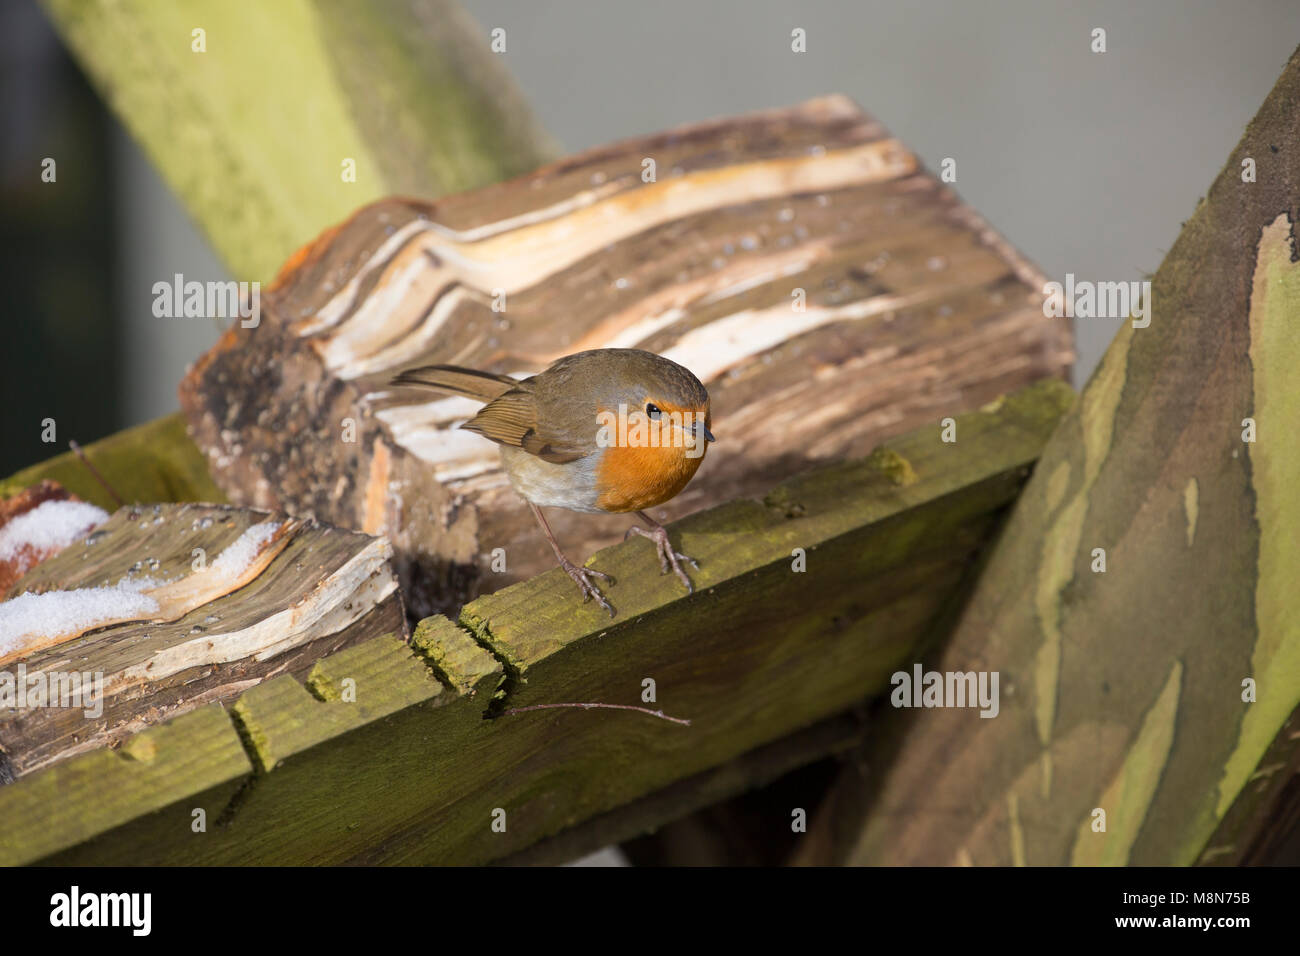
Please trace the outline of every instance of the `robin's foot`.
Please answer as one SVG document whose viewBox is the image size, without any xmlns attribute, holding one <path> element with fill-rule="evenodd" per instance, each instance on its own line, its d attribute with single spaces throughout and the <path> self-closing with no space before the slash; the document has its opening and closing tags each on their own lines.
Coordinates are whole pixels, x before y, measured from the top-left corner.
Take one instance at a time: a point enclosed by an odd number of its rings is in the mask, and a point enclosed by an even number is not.
<svg viewBox="0 0 1300 956">
<path fill-rule="evenodd" d="M 630 527 L 625 536 L 625 540 L 634 534 L 644 537 L 655 543 L 661 568 L 661 574 L 665 574 L 671 568 L 688 592 L 693 594 L 694 586 L 680 562 L 687 562 L 695 569 L 699 568 L 698 561 L 673 549 L 669 540 L 667 529 L 656 523 L 650 531 L 638 526 Z"/>
<path fill-rule="evenodd" d="M 592 578 L 599 578 L 611 584 L 615 582 L 613 577 L 606 573 L 590 568 L 577 566 L 564 558 L 560 563 L 561 567 L 578 586 L 585 603 L 593 599 L 614 618 L 616 612 Z"/>
</svg>

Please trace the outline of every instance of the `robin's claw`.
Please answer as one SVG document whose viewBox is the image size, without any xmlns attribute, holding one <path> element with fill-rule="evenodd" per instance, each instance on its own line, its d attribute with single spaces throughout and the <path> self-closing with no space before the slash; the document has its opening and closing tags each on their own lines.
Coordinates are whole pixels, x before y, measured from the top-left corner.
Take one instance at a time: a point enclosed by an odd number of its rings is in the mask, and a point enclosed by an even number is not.
<svg viewBox="0 0 1300 956">
<path fill-rule="evenodd" d="M 674 570 L 678 578 L 682 582 L 688 593 L 694 593 L 694 588 L 693 583 L 685 572 L 678 565 L 674 564 Z"/>
<path fill-rule="evenodd" d="M 609 583 L 615 583 L 614 578 L 610 575 L 592 568 L 576 566 L 565 560 L 560 566 L 577 585 L 585 603 L 593 599 L 614 618 L 616 611 L 608 601 L 592 578 L 599 578 Z"/>
<path fill-rule="evenodd" d="M 689 593 L 693 593 L 694 587 L 689 577 L 681 566 L 681 562 L 687 562 L 698 571 L 699 565 L 696 560 L 673 549 L 670 543 L 667 530 L 661 526 L 657 526 L 652 530 L 648 531 L 638 526 L 634 526 L 628 530 L 625 539 L 634 534 L 650 539 L 655 544 L 662 574 L 666 574 L 671 569 Z"/>
</svg>

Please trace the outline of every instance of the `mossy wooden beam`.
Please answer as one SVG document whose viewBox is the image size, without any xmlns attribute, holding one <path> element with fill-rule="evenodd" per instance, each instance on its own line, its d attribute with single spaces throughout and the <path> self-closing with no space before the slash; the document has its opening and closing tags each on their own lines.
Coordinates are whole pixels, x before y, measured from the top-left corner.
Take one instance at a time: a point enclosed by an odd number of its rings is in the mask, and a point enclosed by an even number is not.
<svg viewBox="0 0 1300 956">
<path fill-rule="evenodd" d="M 234 275 L 242 281 L 268 281 L 293 250 L 367 201 L 395 193 L 433 197 L 491 183 L 531 170 L 554 155 L 555 147 L 535 123 L 499 56 L 489 51 L 489 36 L 451 0 L 367 2 L 363 0 L 195 0 L 182 4 L 129 0 L 43 0 L 43 6 L 76 58 L 188 208 Z M 344 174 L 349 160 L 356 167 L 352 182 Z"/>
<path fill-rule="evenodd" d="M 565 864 L 606 847 L 644 836 L 671 822 L 754 789 L 766 786 L 781 776 L 819 760 L 860 746 L 869 732 L 869 724 L 861 708 L 822 721 L 707 770 L 579 824 L 494 863 L 505 866 L 548 866 Z M 787 812 L 774 826 L 788 825 L 790 819 Z"/>
<path fill-rule="evenodd" d="M 69 451 L 22 470 L 0 481 L 0 497 L 7 497 L 44 479 L 52 479 L 82 499 L 112 512 L 119 504 L 194 501 L 225 503 L 226 496 L 211 479 L 205 459 L 187 435 L 184 417 L 177 413 L 111 435 L 82 449 L 83 458 Z M 95 475 L 96 471 L 121 498 L 118 503 Z"/>
<path fill-rule="evenodd" d="M 139 862 L 128 854 L 131 847 L 170 849 L 174 858 L 183 858 L 195 850 L 242 787 L 251 779 L 253 769 L 233 725 L 219 704 L 211 704 L 134 736 L 118 750 L 102 749 L 64 762 L 51 773 L 37 773 L 0 788 L 0 866 L 43 860 L 57 862 L 60 852 L 76 846 L 75 860 L 92 860 L 104 854 L 124 864 Z"/>
<path fill-rule="evenodd" d="M 939 423 L 892 440 L 868 458 L 839 464 L 787 481 L 761 501 L 735 501 L 673 524 L 674 540 L 701 560 L 695 595 L 685 596 L 640 539 L 597 553 L 591 562 L 619 579 L 607 592 L 621 612 L 615 620 L 578 600 L 562 571 L 550 572 L 467 605 L 458 623 L 437 616 L 422 623 L 409 648 L 397 640 L 376 639 L 321 660 L 304 685 L 287 675 L 246 691 L 231 710 L 257 772 L 202 840 L 148 842 L 102 834 L 92 849 L 67 848 L 56 862 L 325 863 L 476 863 L 499 859 L 844 712 L 886 687 L 889 673 L 937 636 L 934 627 L 1023 482 L 1073 393 L 1052 379 L 956 419 L 956 443 L 943 442 Z M 0 822 L 14 791 L 35 780 L 52 787 L 77 757 L 0 789 Z M 613 705 L 624 709 L 546 706 L 556 703 Z M 655 700 L 646 700 L 647 678 L 654 681 Z"/>
<path fill-rule="evenodd" d="M 895 724 L 873 743 L 873 767 L 888 767 L 857 800 L 861 823 L 828 859 L 868 864 L 1180 864 L 1241 861 L 1258 830 L 1229 809 L 1246 799 L 1245 819 L 1267 809 L 1293 778 L 1300 738 L 1288 724 L 1300 702 L 1300 453 L 1297 449 L 1300 286 L 1295 227 L 1300 201 L 1300 54 L 1298 50 L 1152 280 L 1150 326 L 1125 325 L 1044 453 L 951 640 L 929 665 L 940 671 L 992 670 L 1001 674 L 1002 707 L 996 720 L 951 707 L 894 713 Z"/>
<path fill-rule="evenodd" d="M 467 799 L 466 792 L 490 791 L 497 762 L 484 757 L 483 742 L 497 737 L 483 713 L 501 678 L 501 667 L 453 622 L 441 617 L 425 622 L 414 649 L 393 638 L 380 638 L 322 659 L 303 684 L 288 674 L 245 692 L 230 714 L 256 771 L 201 839 L 163 839 L 154 828 L 138 824 L 43 861 L 56 864 L 308 864 L 401 861 L 411 858 L 406 831 L 478 832 L 479 801 Z M 66 767 L 78 768 L 83 758 L 75 758 L 0 789 L 0 830 L 8 820 L 11 795 L 38 779 L 53 787 Z M 454 685 L 445 687 L 415 651 L 434 646 Z M 16 848 L 35 841 L 41 823 L 24 819 L 13 841 Z M 465 862 L 460 858 L 427 851 L 419 859 L 429 862 Z"/>
</svg>

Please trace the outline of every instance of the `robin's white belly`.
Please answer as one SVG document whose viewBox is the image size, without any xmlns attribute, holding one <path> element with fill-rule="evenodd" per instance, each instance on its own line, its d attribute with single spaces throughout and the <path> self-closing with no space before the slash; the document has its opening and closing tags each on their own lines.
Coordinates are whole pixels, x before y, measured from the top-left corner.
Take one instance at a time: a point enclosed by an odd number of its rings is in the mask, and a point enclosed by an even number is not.
<svg viewBox="0 0 1300 956">
<path fill-rule="evenodd" d="M 596 505 L 596 468 L 600 455 L 592 454 L 570 463 L 558 464 L 546 461 L 518 448 L 503 445 L 500 449 L 504 470 L 517 493 L 530 502 L 543 507 L 559 507 L 579 512 L 606 513 Z"/>
</svg>

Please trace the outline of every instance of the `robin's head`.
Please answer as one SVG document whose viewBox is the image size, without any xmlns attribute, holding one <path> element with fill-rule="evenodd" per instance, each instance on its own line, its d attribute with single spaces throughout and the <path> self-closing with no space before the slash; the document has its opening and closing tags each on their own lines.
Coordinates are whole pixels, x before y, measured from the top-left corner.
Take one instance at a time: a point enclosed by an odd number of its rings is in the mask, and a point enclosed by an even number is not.
<svg viewBox="0 0 1300 956">
<path fill-rule="evenodd" d="M 600 349 L 603 358 L 599 384 L 595 387 L 601 408 L 612 410 L 626 408 L 629 418 L 642 418 L 666 434 L 682 431 L 688 445 L 697 445 L 702 451 L 706 443 L 712 442 L 710 400 L 706 388 L 694 374 L 676 362 L 647 351 L 635 349 Z"/>
<path fill-rule="evenodd" d="M 706 389 L 696 376 L 681 365 L 647 351 L 628 349 L 608 349 L 576 354 L 556 364 L 572 361 L 572 366 L 556 370 L 573 375 L 573 384 L 595 405 L 597 429 L 595 443 L 601 452 L 596 472 L 599 509 L 614 512 L 639 510 L 665 502 L 682 490 L 700 466 L 709 443 L 715 440 L 710 429 L 710 400 Z"/>
</svg>

